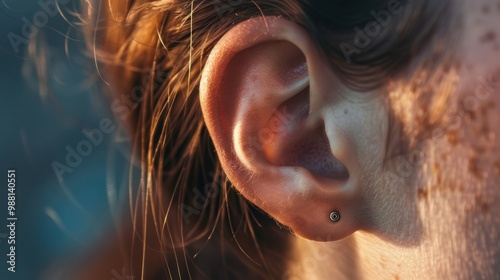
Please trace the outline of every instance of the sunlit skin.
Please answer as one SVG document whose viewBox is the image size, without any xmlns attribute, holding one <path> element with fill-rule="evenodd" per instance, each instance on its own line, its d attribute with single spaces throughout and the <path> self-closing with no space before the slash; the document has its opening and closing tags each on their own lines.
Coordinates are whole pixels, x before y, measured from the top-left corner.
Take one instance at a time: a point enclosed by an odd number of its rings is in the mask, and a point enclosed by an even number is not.
<svg viewBox="0 0 500 280">
<path fill-rule="evenodd" d="M 458 43 L 449 42 L 450 46 L 430 46 L 430 48 L 456 48 L 452 67 L 442 70 L 443 78 L 433 86 L 433 94 L 447 96 L 445 103 L 423 108 L 416 104 L 404 112 L 399 111 L 399 94 L 410 90 L 403 81 L 395 80 L 387 87 L 374 90 L 368 94 L 354 91 L 342 86 L 321 52 L 305 30 L 292 22 L 271 17 L 250 20 L 237 25 L 221 38 L 210 55 L 204 70 L 200 86 L 200 97 L 204 118 L 225 172 L 238 191 L 293 232 L 293 252 L 285 279 L 496 279 L 500 277 L 500 249 L 498 244 L 500 199 L 499 183 L 500 175 L 500 112 L 497 108 L 500 100 L 500 2 L 495 0 L 452 1 L 449 5 L 457 5 L 463 26 L 457 27 Z M 451 120 L 432 128 L 427 138 L 418 141 L 408 153 L 419 156 L 402 175 L 390 167 L 385 159 L 387 138 L 396 137 L 387 131 L 388 115 L 391 110 L 409 132 L 412 125 L 418 124 L 419 113 L 435 115 L 437 108 Z M 338 222 L 332 222 L 328 215 L 335 210 L 342 216 Z M 301 150 L 312 151 L 316 157 L 311 157 Z M 426 127 L 412 127 L 424 132 Z"/>
<path fill-rule="evenodd" d="M 112 235 L 100 242 L 93 256 L 69 269 L 80 272 L 80 279 L 110 279 L 110 271 L 124 269 L 136 278 L 235 279 L 500 279 L 499 211 L 500 151 L 498 145 L 500 130 L 500 0 L 400 1 L 418 13 L 422 3 L 433 12 L 443 5 L 449 13 L 439 18 L 412 20 L 417 30 L 397 36 L 394 30 L 379 37 L 384 41 L 411 41 L 411 45 L 388 44 L 388 58 L 402 66 L 394 73 L 379 76 L 379 85 L 363 92 L 345 83 L 345 78 L 366 78 L 331 66 L 330 59 L 339 59 L 335 65 L 345 70 L 356 64 L 378 71 L 385 68 L 355 59 L 366 50 L 351 39 L 358 24 L 341 13 L 372 19 L 367 9 L 387 9 L 393 16 L 388 26 L 398 26 L 397 15 L 404 15 L 403 7 L 393 6 L 397 1 L 366 1 L 366 7 L 335 2 L 332 9 L 321 8 L 329 1 L 258 0 L 252 1 L 135 1 L 130 5 L 116 0 L 102 2 L 103 23 L 90 32 L 95 59 L 104 63 L 116 62 L 120 65 L 99 72 L 108 76 L 116 97 L 131 101 L 130 120 L 120 117 L 124 111 L 113 111 L 120 120 L 131 122 L 131 141 L 140 162 L 143 181 L 136 196 L 119 238 Z M 206 183 L 226 179 L 214 200 L 199 199 Z M 336 41 L 329 46 L 339 47 L 343 38 L 340 26 L 346 26 L 347 43 L 358 48 L 325 49 L 319 42 L 326 37 Z M 419 37 L 434 19 L 438 25 L 436 38 Z M 317 14 L 303 7 L 312 2 L 328 18 L 315 21 Z M 139 100 L 132 100 L 138 86 L 145 89 Z M 342 18 L 328 28 L 332 15 Z M 197 210 L 185 217 L 184 206 Z M 333 211 L 341 217 L 333 222 L 330 217 Z M 101 31 L 109 35 L 99 41 Z M 154 72 L 163 78 L 153 80 Z"/>
</svg>

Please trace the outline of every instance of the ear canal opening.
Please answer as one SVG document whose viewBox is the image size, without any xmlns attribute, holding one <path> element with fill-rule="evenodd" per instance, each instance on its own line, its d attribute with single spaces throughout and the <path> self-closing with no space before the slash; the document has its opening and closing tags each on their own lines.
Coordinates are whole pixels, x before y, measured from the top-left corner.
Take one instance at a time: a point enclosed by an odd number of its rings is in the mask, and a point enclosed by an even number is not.
<svg viewBox="0 0 500 280">
<path fill-rule="evenodd" d="M 296 166 L 304 168 L 316 176 L 339 180 L 347 180 L 349 176 L 348 168 L 336 158 L 331 151 L 329 142 L 323 122 L 313 129 L 305 127 L 305 122 L 309 114 L 309 88 L 307 88 L 280 105 L 270 122 L 270 126 L 280 133 L 275 136 L 277 138 L 272 149 L 270 161 L 282 166 Z"/>
</svg>

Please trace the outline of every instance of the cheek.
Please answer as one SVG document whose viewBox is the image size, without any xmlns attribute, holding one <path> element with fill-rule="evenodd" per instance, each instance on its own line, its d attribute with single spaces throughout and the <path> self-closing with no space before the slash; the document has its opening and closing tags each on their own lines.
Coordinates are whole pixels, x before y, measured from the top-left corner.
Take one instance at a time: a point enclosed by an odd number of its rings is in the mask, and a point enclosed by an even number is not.
<svg viewBox="0 0 500 280">
<path fill-rule="evenodd" d="M 463 23 L 463 30 L 457 28 L 456 32 L 462 32 L 461 44 L 458 50 L 459 54 L 458 57 L 462 59 L 461 64 L 465 71 L 462 77 L 466 83 L 474 82 L 474 76 L 498 71 L 500 64 L 500 2 L 493 0 L 483 0 L 473 1 L 469 0 L 464 2 Z"/>
<path fill-rule="evenodd" d="M 493 175 L 500 173 L 500 153 L 499 149 L 500 121 L 500 112 L 498 108 L 500 102 L 500 2 L 491 0 L 481 0 L 477 1 L 466 1 L 464 5 L 464 27 L 463 38 L 458 51 L 461 59 L 460 86 L 457 92 L 458 110 L 460 114 L 462 140 L 468 149 L 468 170 L 471 175 L 482 180 Z"/>
</svg>

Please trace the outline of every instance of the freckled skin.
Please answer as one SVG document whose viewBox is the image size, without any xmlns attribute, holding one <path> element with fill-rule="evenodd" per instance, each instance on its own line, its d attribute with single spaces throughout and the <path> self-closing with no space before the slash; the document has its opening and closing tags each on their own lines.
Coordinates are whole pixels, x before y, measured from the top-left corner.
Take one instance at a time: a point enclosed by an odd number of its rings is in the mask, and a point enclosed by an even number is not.
<svg viewBox="0 0 500 280">
<path fill-rule="evenodd" d="M 378 186 L 378 196 L 405 201 L 409 205 L 416 203 L 423 234 L 414 236 L 414 242 L 402 243 L 389 238 L 390 227 L 369 232 L 359 231 L 338 244 L 330 259 L 318 262 L 317 274 L 307 274 L 304 279 L 329 279 L 327 275 L 339 275 L 338 279 L 352 279 L 352 271 L 331 264 L 345 263 L 352 258 L 356 260 L 356 279 L 500 279 L 500 188 L 500 109 L 500 59 L 497 32 L 500 22 L 500 2 L 496 0 L 465 0 L 452 2 L 457 5 L 463 5 L 463 30 L 457 27 L 455 31 L 462 33 L 457 52 L 457 83 L 456 88 L 452 89 L 450 97 L 443 107 L 452 111 L 458 111 L 459 125 L 443 125 L 442 136 L 427 137 L 420 149 L 422 157 L 414 174 L 400 183 L 389 181 L 387 189 L 382 184 Z M 406 215 L 411 218 L 410 207 L 398 207 L 388 199 L 380 203 L 386 208 L 384 219 L 388 221 L 397 220 L 398 216 Z M 424 108 L 422 115 L 408 118 L 409 126 L 418 121 L 422 126 L 431 113 L 429 108 Z M 306 248 L 303 252 L 305 256 L 314 251 L 314 243 L 296 239 L 297 244 Z M 395 198 L 392 194 L 400 188 L 409 189 L 410 196 Z M 481 81 L 481 76 L 488 81 L 488 92 Z M 424 131 L 431 133 L 432 128 L 424 127 Z M 408 217 L 405 226 L 412 226 Z"/>
<path fill-rule="evenodd" d="M 480 37 L 480 42 L 483 43 L 490 42 L 494 42 L 496 37 L 496 36 L 495 32 L 491 31 L 486 32 L 484 35 Z"/>
</svg>

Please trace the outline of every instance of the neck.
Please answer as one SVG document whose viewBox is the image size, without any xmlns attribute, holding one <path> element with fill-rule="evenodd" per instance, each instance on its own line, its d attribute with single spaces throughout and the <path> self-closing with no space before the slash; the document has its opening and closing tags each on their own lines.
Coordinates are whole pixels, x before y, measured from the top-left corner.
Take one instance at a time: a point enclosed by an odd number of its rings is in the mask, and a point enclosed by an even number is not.
<svg viewBox="0 0 500 280">
<path fill-rule="evenodd" d="M 334 242 L 316 242 L 296 237 L 293 241 L 294 249 L 286 279 L 418 279 L 437 279 L 441 278 L 468 279 L 491 279 L 499 276 L 498 266 L 500 262 L 500 254 L 497 244 L 499 228 L 498 221 L 493 221 L 491 215 L 484 215 L 484 206 L 463 207 L 455 203 L 448 203 L 446 207 L 438 201 L 444 199 L 440 197 L 422 202 L 421 211 L 424 233 L 418 244 L 398 244 L 393 241 L 380 238 L 374 234 L 359 231 L 346 239 Z M 489 206 L 492 213 L 500 211 L 499 202 Z M 458 198 L 448 198 L 449 202 Z M 454 196 L 448 192 L 447 196 Z"/>
</svg>

